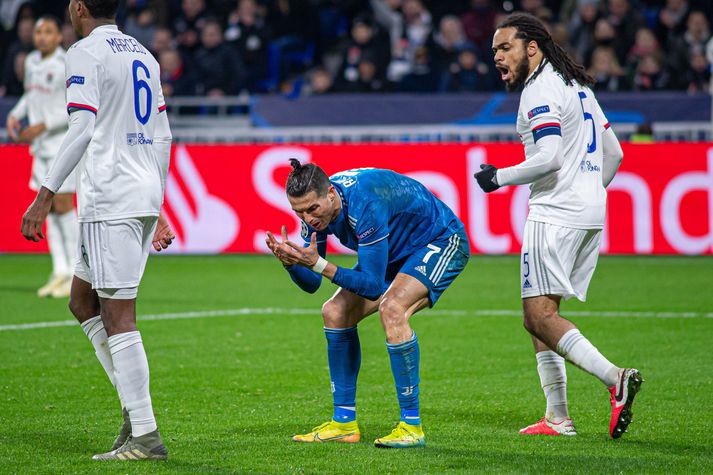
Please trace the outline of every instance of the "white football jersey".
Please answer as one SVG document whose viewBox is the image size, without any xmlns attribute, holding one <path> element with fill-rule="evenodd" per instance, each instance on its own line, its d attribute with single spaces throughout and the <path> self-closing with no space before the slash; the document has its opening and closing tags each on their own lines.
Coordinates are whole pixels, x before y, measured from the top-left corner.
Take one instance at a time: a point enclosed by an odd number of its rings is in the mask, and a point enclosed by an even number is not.
<svg viewBox="0 0 713 475">
<path fill-rule="evenodd" d="M 610 126 L 591 90 L 576 83 L 570 87 L 553 68 L 548 61 L 536 77 L 525 87 L 521 95 L 517 121 L 517 130 L 525 149 L 526 160 L 536 154 L 536 141 L 548 135 L 561 135 L 564 160 L 561 169 L 530 184 L 531 193 L 529 201 L 530 212 L 528 219 L 572 228 L 589 229 L 603 228 L 605 218 L 607 194 L 602 182 L 602 134 Z"/>
<path fill-rule="evenodd" d="M 95 113 L 96 123 L 92 138 L 78 167 L 77 186 L 79 222 L 105 221 L 131 217 L 158 216 L 162 202 L 168 164 L 164 157 L 159 157 L 152 146 L 157 115 L 164 112 L 166 108 L 161 87 L 159 65 L 152 55 L 135 39 L 120 32 L 114 24 L 95 28 L 87 37 L 76 43 L 68 50 L 66 66 L 67 108 L 68 113 Z"/>
<path fill-rule="evenodd" d="M 40 51 L 34 51 L 27 56 L 24 67 L 25 74 L 24 83 L 25 92 L 20 100 L 9 114 L 21 120 L 26 118 L 30 126 L 43 123 L 47 129 L 32 142 L 30 152 L 35 157 L 48 160 L 54 158 L 58 152 L 68 127 L 68 122 L 65 107 L 65 51 L 59 46 L 54 53 L 43 59 Z"/>
</svg>

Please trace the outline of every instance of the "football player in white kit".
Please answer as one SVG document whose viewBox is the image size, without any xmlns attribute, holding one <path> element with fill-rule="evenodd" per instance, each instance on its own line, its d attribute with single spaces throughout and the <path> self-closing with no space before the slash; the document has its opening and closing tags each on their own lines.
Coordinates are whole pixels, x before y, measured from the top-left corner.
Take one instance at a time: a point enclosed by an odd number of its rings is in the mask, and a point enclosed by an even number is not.
<svg viewBox="0 0 713 475">
<path fill-rule="evenodd" d="M 595 81 L 555 43 L 543 23 L 531 15 L 515 12 L 498 25 L 492 42 L 495 64 L 509 92 L 522 87 L 516 128 L 525 147 L 525 161 L 515 166 L 499 169 L 487 164 L 474 176 L 484 192 L 493 192 L 501 186 L 530 184 L 529 214 L 523 235 L 521 262 L 521 291 L 525 327 L 532 335 L 540 378 L 547 402 L 545 417 L 536 423 L 521 430 L 523 434 L 577 435 L 567 409 L 565 359 L 601 380 L 609 390 L 612 409 L 609 430 L 611 438 L 618 438 L 624 433 L 632 418 L 631 406 L 643 380 L 637 369 L 617 367 L 607 360 L 572 323 L 559 314 L 560 300 L 575 297 L 583 302 L 597 262 L 606 209 L 606 187 L 612 180 L 623 157 L 622 150 L 590 88 Z"/>
<path fill-rule="evenodd" d="M 70 119 L 69 129 L 52 166 L 35 200 L 23 217 L 22 234 L 33 242 L 42 238 L 41 226 L 48 213 L 52 198 L 73 169 L 78 165 L 78 218 L 80 223 L 79 258 L 74 273 L 70 299 L 70 308 L 95 348 L 96 355 L 117 391 L 123 410 L 124 419 L 121 430 L 110 452 L 93 456 L 98 460 L 145 460 L 166 459 L 167 451 L 157 429 L 149 391 L 149 368 L 140 333 L 137 331 L 135 306 L 138 289 L 150 248 L 161 249 L 170 245 L 174 235 L 160 212 L 170 157 L 171 136 L 160 81 L 159 66 L 151 54 L 133 38 L 119 32 L 114 20 L 120 0 L 71 0 L 69 6 L 70 19 L 75 30 L 82 39 L 68 50 L 66 64 L 67 108 Z"/>
<path fill-rule="evenodd" d="M 60 20 L 51 16 L 43 16 L 34 24 L 33 41 L 36 50 L 29 54 L 25 62 L 25 92 L 8 116 L 6 123 L 8 135 L 13 141 L 31 144 L 30 153 L 34 157 L 29 187 L 34 191 L 38 191 L 60 147 L 68 126 L 65 99 L 65 50 L 61 47 L 62 37 Z M 69 296 L 77 252 L 78 226 L 73 200 L 75 189 L 75 176 L 72 172 L 54 197 L 47 221 L 47 233 L 48 245 L 52 259 L 52 272 L 47 283 L 37 290 L 38 296 L 60 298 Z M 21 124 L 25 119 L 29 125 L 23 129 Z"/>
</svg>

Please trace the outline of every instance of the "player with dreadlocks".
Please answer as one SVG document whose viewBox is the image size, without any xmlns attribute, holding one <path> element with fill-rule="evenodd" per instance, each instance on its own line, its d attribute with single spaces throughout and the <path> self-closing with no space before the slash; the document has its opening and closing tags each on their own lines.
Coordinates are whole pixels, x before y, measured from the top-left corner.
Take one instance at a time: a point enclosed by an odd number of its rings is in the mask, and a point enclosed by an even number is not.
<svg viewBox="0 0 713 475">
<path fill-rule="evenodd" d="M 612 180 L 624 155 L 619 143 L 590 88 L 596 82 L 556 44 L 542 22 L 530 14 L 514 13 L 499 24 L 493 38 L 492 49 L 496 66 L 509 92 L 522 88 L 516 128 L 525 148 L 525 160 L 516 166 L 499 169 L 491 165 L 483 165 L 475 177 L 483 191 L 492 192 L 505 185 L 530 185 L 529 213 L 523 236 L 521 263 L 521 292 L 525 328 L 531 333 L 536 355 L 538 371 L 547 402 L 545 418 L 519 431 L 524 434 L 577 435 L 567 407 L 565 359 L 598 378 L 609 388 L 612 410 L 609 427 L 610 436 L 617 439 L 625 432 L 632 418 L 632 404 L 643 380 L 637 369 L 617 367 L 604 357 L 580 332 L 574 324 L 560 315 L 560 300 L 575 297 L 583 302 L 597 262 L 606 210 L 606 188 Z"/>
</svg>

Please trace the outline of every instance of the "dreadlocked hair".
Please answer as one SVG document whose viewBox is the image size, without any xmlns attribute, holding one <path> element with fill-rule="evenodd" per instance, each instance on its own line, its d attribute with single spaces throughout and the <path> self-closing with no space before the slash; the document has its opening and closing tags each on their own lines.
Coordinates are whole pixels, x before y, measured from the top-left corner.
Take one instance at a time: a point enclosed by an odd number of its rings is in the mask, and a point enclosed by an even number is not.
<svg viewBox="0 0 713 475">
<path fill-rule="evenodd" d="M 522 39 L 527 43 L 534 40 L 543 52 L 545 58 L 551 63 L 553 67 L 563 78 L 569 86 L 574 81 L 583 86 L 593 86 L 597 81 L 588 74 L 583 66 L 575 62 L 565 51 L 562 47 L 555 43 L 543 22 L 531 14 L 517 12 L 510 15 L 497 26 L 498 29 L 511 27 L 517 29 L 516 38 Z"/>
<path fill-rule="evenodd" d="M 308 164 L 302 165 L 299 160 L 290 157 L 289 162 L 293 169 L 289 175 L 286 184 L 286 191 L 289 197 L 301 197 L 313 191 L 319 196 L 323 196 L 329 190 L 330 184 L 329 178 L 325 172 L 319 167 L 313 164 Z"/>
</svg>

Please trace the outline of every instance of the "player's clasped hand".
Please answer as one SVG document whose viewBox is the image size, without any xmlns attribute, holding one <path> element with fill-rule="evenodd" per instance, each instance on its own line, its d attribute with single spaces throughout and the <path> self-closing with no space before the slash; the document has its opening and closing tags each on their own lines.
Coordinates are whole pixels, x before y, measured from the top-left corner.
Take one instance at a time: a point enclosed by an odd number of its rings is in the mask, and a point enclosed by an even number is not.
<svg viewBox="0 0 713 475">
<path fill-rule="evenodd" d="M 481 171 L 473 175 L 475 178 L 482 190 L 487 193 L 495 191 L 500 187 L 497 181 L 496 175 L 497 169 L 495 166 L 487 164 L 480 165 Z"/>
<path fill-rule="evenodd" d="M 282 240 L 278 241 L 272 233 L 268 231 L 267 236 L 265 241 L 268 247 L 275 256 L 284 266 L 299 265 L 307 267 L 311 267 L 317 262 L 319 255 L 317 250 L 316 237 L 316 233 L 312 233 L 310 245 L 307 247 L 300 246 L 290 241 L 287 234 L 286 226 L 282 226 Z"/>
</svg>

